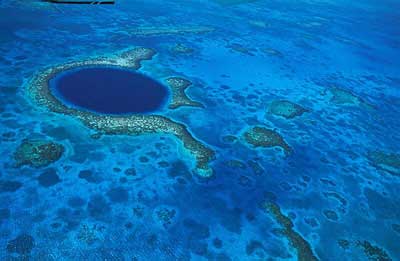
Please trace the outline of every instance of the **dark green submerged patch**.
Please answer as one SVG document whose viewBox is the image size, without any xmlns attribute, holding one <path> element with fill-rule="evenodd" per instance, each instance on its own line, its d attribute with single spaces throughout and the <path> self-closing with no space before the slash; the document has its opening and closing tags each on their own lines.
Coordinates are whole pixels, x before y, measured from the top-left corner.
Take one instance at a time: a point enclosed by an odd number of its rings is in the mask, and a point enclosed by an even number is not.
<svg viewBox="0 0 400 261">
<path fill-rule="evenodd" d="M 368 258 L 369 260 L 384 261 L 390 261 L 392 260 L 390 256 L 386 253 L 386 251 L 381 248 L 370 243 L 369 241 L 363 240 L 364 241 L 359 241 L 357 242 L 357 246 L 361 247 Z"/>
<path fill-rule="evenodd" d="M 282 233 L 289 241 L 292 246 L 296 249 L 297 253 L 297 260 L 302 261 L 315 261 L 319 260 L 314 254 L 310 244 L 295 230 L 292 222 L 289 217 L 285 216 L 278 205 L 270 200 L 266 200 L 261 203 L 261 209 L 272 216 L 275 221 L 282 227 Z"/>
<path fill-rule="evenodd" d="M 350 91 L 342 88 L 336 87 L 331 87 L 326 90 L 325 93 L 329 92 L 330 96 L 330 101 L 338 105 L 343 105 L 354 106 L 363 107 L 370 110 L 375 108 L 373 106 L 361 98 Z"/>
<path fill-rule="evenodd" d="M 367 157 L 371 163 L 375 168 L 380 169 L 389 173 L 395 176 L 400 176 L 400 154 L 390 153 L 385 152 L 381 151 L 370 151 L 367 155 Z"/>
<path fill-rule="evenodd" d="M 19 167 L 24 165 L 28 165 L 35 168 L 44 167 L 49 165 L 55 162 L 60 159 L 65 150 L 63 145 L 51 141 L 43 140 L 24 140 L 17 149 L 14 154 L 14 158 L 16 162 L 16 166 Z"/>
<path fill-rule="evenodd" d="M 35 103 L 48 109 L 53 112 L 62 114 L 72 116 L 82 121 L 86 126 L 95 130 L 102 134 L 117 135 L 138 135 L 156 133 L 163 133 L 173 135 L 182 141 L 183 145 L 196 159 L 196 166 L 195 173 L 202 177 L 209 177 L 214 174 L 209 164 L 215 157 L 214 151 L 209 148 L 199 141 L 195 139 L 187 129 L 185 125 L 176 122 L 164 116 L 158 115 L 132 115 L 124 116 L 102 115 L 69 107 L 56 98 L 52 93 L 49 87 L 49 81 L 63 71 L 86 66 L 113 66 L 128 69 L 139 70 L 141 61 L 146 60 L 150 60 L 156 54 L 154 50 L 140 47 L 131 49 L 109 57 L 99 57 L 87 60 L 68 63 L 52 67 L 42 71 L 35 75 L 27 86 L 28 94 Z"/>
<path fill-rule="evenodd" d="M 266 148 L 275 147 L 279 147 L 283 149 L 285 153 L 286 154 L 290 154 L 292 150 L 281 135 L 277 132 L 273 130 L 262 127 L 256 126 L 249 129 L 243 134 L 246 141 L 248 143 L 256 147 L 262 147 Z"/>
<path fill-rule="evenodd" d="M 287 119 L 291 119 L 295 117 L 300 116 L 304 113 L 310 111 L 295 103 L 285 100 L 274 100 L 269 106 L 269 113 L 274 114 L 272 115 L 283 117 Z"/>
<path fill-rule="evenodd" d="M 14 253 L 23 255 L 27 255 L 31 253 L 31 252 L 34 247 L 35 242 L 33 237 L 27 234 L 21 234 L 14 239 L 8 242 L 6 249 L 8 253 Z"/>
</svg>

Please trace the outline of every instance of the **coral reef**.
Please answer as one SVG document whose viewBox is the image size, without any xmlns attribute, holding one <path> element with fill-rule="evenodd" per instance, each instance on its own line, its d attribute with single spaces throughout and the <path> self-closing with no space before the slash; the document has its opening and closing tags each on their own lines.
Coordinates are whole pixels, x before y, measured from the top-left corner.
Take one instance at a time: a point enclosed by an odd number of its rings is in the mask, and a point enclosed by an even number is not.
<svg viewBox="0 0 400 261">
<path fill-rule="evenodd" d="M 278 224 L 282 225 L 282 234 L 288 239 L 292 246 L 296 249 L 297 253 L 297 260 L 302 261 L 308 261 L 319 260 L 314 254 L 312 249 L 310 245 L 298 232 L 294 230 L 294 226 L 292 222 L 289 217 L 285 216 L 281 211 L 280 207 L 275 203 L 270 200 L 266 200 L 262 202 L 261 207 L 265 212 L 270 214 Z"/>
<path fill-rule="evenodd" d="M 279 57 L 282 58 L 284 56 L 283 53 L 282 53 L 279 51 L 275 49 L 271 48 L 264 48 L 262 49 L 261 50 L 261 51 L 268 55 L 273 56 Z"/>
<path fill-rule="evenodd" d="M 368 258 L 369 260 L 384 261 L 388 261 L 392 260 L 388 254 L 382 249 L 370 243 L 369 241 L 363 240 L 364 241 L 359 241 L 355 244 L 357 244 L 357 246 L 361 247 Z"/>
<path fill-rule="evenodd" d="M 367 155 L 367 157 L 373 166 L 377 168 L 385 171 L 395 176 L 400 176 L 400 154 L 391 153 L 387 153 L 382 151 L 370 151 Z"/>
<path fill-rule="evenodd" d="M 340 209 L 343 213 L 344 212 L 346 211 L 347 201 L 345 198 L 338 193 L 333 191 L 327 191 L 322 193 L 326 198 L 330 198 L 335 200 L 339 202 L 340 204 Z"/>
<path fill-rule="evenodd" d="M 68 115 L 75 115 L 79 114 L 79 111 L 66 106 L 53 95 L 49 87 L 49 81 L 58 74 L 66 70 L 79 67 L 104 65 L 102 66 L 114 66 L 129 69 L 139 69 L 141 61 L 150 59 L 155 55 L 155 51 L 151 49 L 138 47 L 125 51 L 107 58 L 103 57 L 99 57 L 87 60 L 73 62 L 52 67 L 39 72 L 33 76 L 27 87 L 28 94 L 32 100 L 41 106 L 47 107 L 51 111 Z"/>
<path fill-rule="evenodd" d="M 256 160 L 251 160 L 247 162 L 249 163 L 248 164 L 251 169 L 255 175 L 260 175 L 264 173 L 264 169 L 263 168 Z"/>
<path fill-rule="evenodd" d="M 236 137 L 232 135 L 227 135 L 222 137 L 222 141 L 226 143 L 233 143 L 237 141 L 237 137 Z"/>
<path fill-rule="evenodd" d="M 180 54 L 192 54 L 194 51 L 194 49 L 187 46 L 183 44 L 177 44 L 171 48 L 171 50 L 173 53 Z"/>
<path fill-rule="evenodd" d="M 64 152 L 64 146 L 60 144 L 51 141 L 43 140 L 24 140 L 16 150 L 14 154 L 14 158 L 16 162 L 16 166 L 19 167 L 25 165 L 38 168 L 47 166 L 55 162 L 60 159 Z"/>
<path fill-rule="evenodd" d="M 166 81 L 165 81 L 171 89 L 172 91 L 172 100 L 169 105 L 168 108 L 172 109 L 176 109 L 183 106 L 187 106 L 204 108 L 204 106 L 200 103 L 192 100 L 186 95 L 185 91 L 192 83 L 189 81 L 185 79 L 177 77 L 173 77 L 166 79 Z"/>
<path fill-rule="evenodd" d="M 108 135 L 137 135 L 155 133 L 160 133 L 171 134 L 175 136 L 183 142 L 183 146 L 195 156 L 196 160 L 196 168 L 195 172 L 202 177 L 209 177 L 213 175 L 213 172 L 209 165 L 209 162 L 214 159 L 215 156 L 213 151 L 195 139 L 192 136 L 184 125 L 173 121 L 163 116 L 154 115 L 138 116 L 134 115 L 130 116 L 103 116 L 87 113 L 82 113 L 79 117 L 86 126 Z"/>
<path fill-rule="evenodd" d="M 225 165 L 232 168 L 245 169 L 246 167 L 245 163 L 241 161 L 236 159 L 231 159 L 233 160 L 229 160 L 225 162 Z"/>
<path fill-rule="evenodd" d="M 256 126 L 249 129 L 244 133 L 244 137 L 247 143 L 248 143 L 256 147 L 267 147 L 265 148 L 274 147 L 280 147 L 284 150 L 285 154 L 290 154 L 292 150 L 280 134 L 273 130 L 262 127 Z"/>
<path fill-rule="evenodd" d="M 31 99 L 39 105 L 43 106 L 53 112 L 73 116 L 81 120 L 86 126 L 95 130 L 100 134 L 119 135 L 137 135 L 155 133 L 159 133 L 172 134 L 182 141 L 185 148 L 189 150 L 195 157 L 197 161 L 195 173 L 202 177 L 209 177 L 214 174 L 208 163 L 214 159 L 214 152 L 193 137 L 184 125 L 176 122 L 166 117 L 158 115 L 136 115 L 122 116 L 100 115 L 85 111 L 82 111 L 66 106 L 51 93 L 48 82 L 57 74 L 65 70 L 82 66 L 94 66 L 98 65 L 115 66 L 132 69 L 139 69 L 141 61 L 151 59 L 155 54 L 154 50 L 146 48 L 138 47 L 120 53 L 109 58 L 101 57 L 83 61 L 74 62 L 53 67 L 43 71 L 34 76 L 27 88 Z M 189 100 L 184 93 L 184 89 L 187 88 L 188 81 L 178 78 L 170 78 L 170 82 L 173 83 L 175 90 L 180 90 L 181 94 L 172 94 L 176 97 L 181 97 L 177 100 L 193 103 L 193 101 Z M 181 99 L 185 97 L 188 99 Z"/>
<path fill-rule="evenodd" d="M 350 242 L 348 240 L 344 239 L 340 239 L 337 241 L 339 246 L 344 249 L 348 249 L 350 245 Z"/>
<path fill-rule="evenodd" d="M 154 216 L 155 220 L 163 226 L 163 227 L 167 229 L 168 228 L 173 224 L 177 218 L 177 212 L 174 208 L 165 206 L 161 206 L 161 207 L 156 208 L 154 212 Z"/>
<path fill-rule="evenodd" d="M 271 103 L 268 109 L 270 113 L 274 115 L 283 117 L 287 119 L 291 119 L 295 117 L 300 116 L 304 113 L 310 111 L 295 103 L 285 100 L 277 100 L 272 102 Z"/>
<path fill-rule="evenodd" d="M 98 232 L 96 228 L 96 226 L 89 227 L 89 225 L 85 224 L 83 224 L 79 230 L 77 235 L 77 239 L 80 241 L 85 243 L 89 245 L 93 244 L 95 241 L 99 239 L 97 233 L 98 235 Z"/>
<path fill-rule="evenodd" d="M 332 210 L 323 210 L 323 213 L 328 220 L 333 221 L 338 221 L 339 218 L 336 212 Z"/>
<path fill-rule="evenodd" d="M 248 48 L 240 44 L 236 43 L 233 43 L 225 46 L 233 51 L 243 54 L 251 56 L 254 56 L 253 51 L 255 51 L 254 49 Z"/>
<path fill-rule="evenodd" d="M 333 87 L 328 89 L 328 90 L 331 95 L 330 101 L 336 104 L 341 105 L 350 105 L 364 107 L 368 109 L 373 109 L 374 107 L 370 104 L 365 101 L 361 98 L 357 96 L 350 91 L 340 88 L 337 87 Z"/>
</svg>

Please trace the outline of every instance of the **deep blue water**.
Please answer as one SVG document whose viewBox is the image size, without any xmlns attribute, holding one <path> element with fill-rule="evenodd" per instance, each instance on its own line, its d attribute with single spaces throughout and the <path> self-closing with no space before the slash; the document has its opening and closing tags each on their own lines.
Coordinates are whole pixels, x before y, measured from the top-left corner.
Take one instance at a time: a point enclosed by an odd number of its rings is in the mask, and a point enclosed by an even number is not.
<svg viewBox="0 0 400 261">
<path fill-rule="evenodd" d="M 166 87 L 154 80 L 142 74 L 110 67 L 102 68 L 82 68 L 65 72 L 55 78 L 52 82 L 54 93 L 70 105 L 100 113 L 109 114 L 145 113 L 155 111 L 162 106 L 167 98 L 168 94 Z"/>
<path fill-rule="evenodd" d="M 273 201 L 293 224 L 293 230 L 308 243 L 318 260 L 400 260 L 400 162 L 400 2 L 396 0 L 327 0 L 323 1 L 305 0 L 116 0 L 116 5 L 56 5 L 36 0 L 0 0 L 0 260 L 297 260 L 297 250 L 282 231 L 282 224 L 260 207 L 264 201 Z M 114 58 L 116 53 L 137 46 L 153 48 L 157 53 L 152 60 L 143 62 L 138 72 L 160 82 L 169 77 L 183 77 L 194 83 L 185 91 L 190 98 L 201 103 L 204 107 L 183 107 L 169 110 L 167 104 L 155 113 L 185 125 L 194 137 L 216 152 L 216 158 L 211 164 L 215 177 L 206 180 L 198 178 L 193 170 L 195 159 L 175 136 L 156 133 L 136 136 L 116 135 L 101 135 L 71 116 L 50 112 L 32 101 L 26 91 L 33 76 L 41 70 L 61 64 L 99 57 Z M 15 153 L 25 140 L 44 140 L 61 144 L 64 148 L 61 158 L 46 166 L 17 166 Z M 257 148 L 248 144 L 242 133 L 255 126 L 276 130 L 293 150 L 285 155 L 281 148 Z M 271 103 L 284 100 L 298 104 L 307 111 L 289 119 L 271 113 Z M 106 73 L 89 74 L 97 83 Z M 108 99 L 100 106 L 116 105 L 115 100 Z M 137 78 L 128 77 L 118 88 L 126 88 L 126 83 Z M 75 74 L 66 74 L 62 81 L 73 80 Z M 103 93 L 89 92 L 89 97 L 94 98 Z M 67 85 L 77 89 L 82 83 Z"/>
</svg>

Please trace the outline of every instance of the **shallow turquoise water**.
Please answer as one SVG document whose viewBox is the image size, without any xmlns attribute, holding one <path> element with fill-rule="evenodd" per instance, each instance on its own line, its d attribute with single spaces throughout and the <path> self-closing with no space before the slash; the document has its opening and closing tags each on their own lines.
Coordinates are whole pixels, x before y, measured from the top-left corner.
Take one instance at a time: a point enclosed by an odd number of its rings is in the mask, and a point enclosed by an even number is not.
<svg viewBox="0 0 400 261">
<path fill-rule="evenodd" d="M 400 197 L 398 191 L 400 180 L 400 19 L 399 1 L 295 1 L 197 0 L 190 1 L 122 0 L 113 5 L 57 5 L 34 0 L 0 0 L 0 192 L 0 260 L 298 260 L 305 256 L 321 260 L 400 260 Z M 140 135 L 101 135 L 74 117 L 52 112 L 34 102 L 27 91 L 33 77 L 44 69 L 67 63 L 101 57 L 112 58 L 114 54 L 137 46 L 151 48 L 158 53 L 149 60 L 143 61 L 138 71 L 161 82 L 169 77 L 181 77 L 193 82 L 186 90 L 186 95 L 203 106 L 165 107 L 156 113 L 188 127 L 188 133 L 215 152 L 215 158 L 210 164 L 214 177 L 200 178 L 195 171 L 196 160 L 179 138 L 159 133 Z M 61 145 L 64 149 L 61 156 L 42 166 L 18 165 L 17 152 L 21 142 L 43 140 Z M 245 134 L 255 126 L 270 130 L 280 135 L 290 150 L 283 145 L 268 148 L 252 146 Z M 265 207 L 265 201 L 280 209 L 281 215 Z M 293 228 L 282 222 L 282 218 L 293 223 Z M 286 110 L 300 109 L 291 114 Z"/>
</svg>

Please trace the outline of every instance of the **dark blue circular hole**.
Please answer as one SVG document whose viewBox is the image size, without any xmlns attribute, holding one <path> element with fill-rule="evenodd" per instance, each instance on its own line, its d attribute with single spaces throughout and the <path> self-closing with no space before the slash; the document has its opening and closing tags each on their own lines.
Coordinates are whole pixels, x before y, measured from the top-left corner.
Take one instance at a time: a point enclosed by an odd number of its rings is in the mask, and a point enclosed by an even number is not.
<svg viewBox="0 0 400 261">
<path fill-rule="evenodd" d="M 158 82 L 142 74 L 132 71 L 124 69 L 112 67 L 83 67 L 65 71 L 53 78 L 50 82 L 50 86 L 55 95 L 60 98 L 69 105 L 94 112 L 105 114 L 133 114 L 153 112 L 159 110 L 166 102 L 168 95 L 168 91 L 166 87 Z"/>
</svg>

